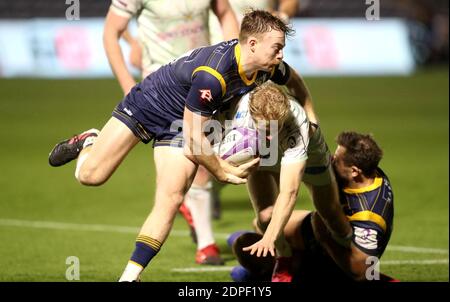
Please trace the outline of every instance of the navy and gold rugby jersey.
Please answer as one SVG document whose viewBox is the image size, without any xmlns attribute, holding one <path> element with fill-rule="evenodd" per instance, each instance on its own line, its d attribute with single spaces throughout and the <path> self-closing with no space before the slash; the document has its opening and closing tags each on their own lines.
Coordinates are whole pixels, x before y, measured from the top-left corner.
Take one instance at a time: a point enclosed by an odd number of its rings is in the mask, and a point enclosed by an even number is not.
<svg viewBox="0 0 450 302">
<path fill-rule="evenodd" d="M 210 46 L 195 49 L 159 69 L 144 79 L 139 85 L 142 91 L 149 110 L 170 122 L 178 119 L 182 119 L 185 106 L 192 111 L 205 116 L 212 116 L 214 112 L 222 107 L 236 97 L 240 97 L 269 79 L 280 85 L 285 84 L 289 78 L 290 67 L 283 61 L 270 72 L 259 71 L 255 73 L 251 79 L 247 78 L 240 63 L 241 53 L 239 41 L 235 39 Z"/>
<path fill-rule="evenodd" d="M 372 185 L 362 188 L 357 189 L 343 188 L 340 190 L 341 198 L 341 203 L 348 218 L 353 228 L 353 243 L 364 252 L 369 255 L 381 257 L 389 241 L 393 228 L 393 219 L 394 211 L 393 200 L 394 198 L 392 189 L 388 178 L 382 170 L 378 168 L 376 177 Z"/>
</svg>

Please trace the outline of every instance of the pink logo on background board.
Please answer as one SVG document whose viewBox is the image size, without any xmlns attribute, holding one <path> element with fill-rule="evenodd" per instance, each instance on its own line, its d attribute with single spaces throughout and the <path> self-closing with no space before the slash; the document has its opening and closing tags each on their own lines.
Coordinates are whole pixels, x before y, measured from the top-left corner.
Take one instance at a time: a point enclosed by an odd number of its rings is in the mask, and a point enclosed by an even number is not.
<svg viewBox="0 0 450 302">
<path fill-rule="evenodd" d="M 85 28 L 77 27 L 65 27 L 58 30 L 55 37 L 55 47 L 58 60 L 64 68 L 71 70 L 80 70 L 87 69 L 91 62 L 92 56 L 89 47 L 89 32 Z"/>
<path fill-rule="evenodd" d="M 311 65 L 316 68 L 323 69 L 334 69 L 338 67 L 338 54 L 333 33 L 331 30 L 325 27 L 315 26 L 305 29 L 304 41 L 306 53 L 306 56 Z"/>
</svg>

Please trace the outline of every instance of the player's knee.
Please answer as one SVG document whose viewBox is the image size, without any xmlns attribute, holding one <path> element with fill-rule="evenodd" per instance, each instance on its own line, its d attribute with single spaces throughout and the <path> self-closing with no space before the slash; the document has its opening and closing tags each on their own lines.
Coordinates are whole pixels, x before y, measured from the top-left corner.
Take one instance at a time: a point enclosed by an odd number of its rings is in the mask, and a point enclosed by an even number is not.
<svg viewBox="0 0 450 302">
<path fill-rule="evenodd" d="M 107 178 L 101 171 L 98 167 L 90 165 L 83 165 L 79 172 L 76 176 L 79 182 L 84 185 L 89 186 L 99 186 L 106 182 Z"/>
<path fill-rule="evenodd" d="M 258 212 L 256 224 L 257 228 L 263 231 L 265 230 L 270 222 L 272 216 L 273 208 L 274 207 L 270 206 Z"/>
<path fill-rule="evenodd" d="M 357 254 L 353 253 L 349 263 L 350 265 L 349 270 L 350 268 L 350 276 L 354 279 L 352 280 L 360 282 L 363 281 L 367 281 L 366 275 L 367 267 L 366 260 L 366 256 L 361 254 Z"/>
<path fill-rule="evenodd" d="M 168 192 L 164 192 L 160 194 L 157 195 L 157 198 L 161 198 L 160 199 L 165 201 L 170 207 L 176 210 L 180 207 L 184 199 L 184 195 L 182 192 L 174 191 L 170 191 Z"/>
<path fill-rule="evenodd" d="M 366 267 L 365 265 L 361 265 L 358 263 L 351 263 L 351 266 L 350 275 L 353 279 L 353 280 L 358 282 L 367 281 L 366 276 Z"/>
</svg>

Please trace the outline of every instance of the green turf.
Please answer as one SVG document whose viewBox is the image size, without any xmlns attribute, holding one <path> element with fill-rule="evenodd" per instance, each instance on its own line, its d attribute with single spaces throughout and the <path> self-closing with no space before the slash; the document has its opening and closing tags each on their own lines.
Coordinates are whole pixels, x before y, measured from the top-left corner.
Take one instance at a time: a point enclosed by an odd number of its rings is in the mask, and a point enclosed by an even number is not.
<svg viewBox="0 0 450 302">
<path fill-rule="evenodd" d="M 139 227 L 152 207 L 155 181 L 151 147 L 140 144 L 128 157 L 106 185 L 96 188 L 88 188 L 78 185 L 73 176 L 74 164 L 52 169 L 47 162 L 47 154 L 57 141 L 91 127 L 101 127 L 109 117 L 114 105 L 122 98 L 115 80 L 61 80 L 1 79 L 0 84 L 0 142 L 1 173 L 0 181 L 0 281 L 65 281 L 66 258 L 73 255 L 79 257 L 81 265 L 81 281 L 116 281 L 133 249 L 136 232 L 65 230 L 6 225 L 5 219 Z M 354 78 L 306 78 L 330 149 L 335 149 L 334 137 L 341 131 L 349 129 L 373 133 L 385 152 L 381 165 L 390 177 L 395 195 L 395 227 L 390 244 L 394 246 L 407 246 L 442 249 L 443 253 L 417 253 L 392 250 L 385 253 L 383 260 L 431 260 L 448 259 L 448 144 L 448 69 L 422 70 L 412 77 Z M 174 272 L 175 268 L 200 267 L 194 264 L 195 247 L 188 236 L 177 232 L 170 237 L 160 253 L 143 275 L 143 281 L 230 281 L 227 271 L 194 273 Z M 221 220 L 214 222 L 215 231 L 224 234 L 240 229 L 248 229 L 253 214 L 244 187 L 226 187 L 222 195 L 224 212 Z M 447 264 L 410 264 L 381 266 L 382 271 L 406 281 L 449 281 Z M 228 266 L 236 264 L 223 236 L 218 239 Z M 302 190 L 297 207 L 311 209 L 311 203 Z M 179 216 L 175 222 L 174 230 L 188 232 L 184 222 Z"/>
</svg>

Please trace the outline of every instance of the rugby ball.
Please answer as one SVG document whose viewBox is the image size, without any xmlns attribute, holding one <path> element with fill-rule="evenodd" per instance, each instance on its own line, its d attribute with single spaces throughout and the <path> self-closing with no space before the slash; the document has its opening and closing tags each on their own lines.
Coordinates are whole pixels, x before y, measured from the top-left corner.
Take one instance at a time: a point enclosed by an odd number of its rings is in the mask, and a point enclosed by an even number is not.
<svg viewBox="0 0 450 302">
<path fill-rule="evenodd" d="M 258 154 L 258 134 L 256 130 L 249 128 L 243 127 L 235 128 L 228 132 L 222 140 L 218 148 L 218 155 L 223 159 L 231 163 L 236 165 L 240 165 L 250 161 L 254 159 Z"/>
</svg>

